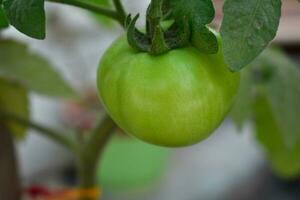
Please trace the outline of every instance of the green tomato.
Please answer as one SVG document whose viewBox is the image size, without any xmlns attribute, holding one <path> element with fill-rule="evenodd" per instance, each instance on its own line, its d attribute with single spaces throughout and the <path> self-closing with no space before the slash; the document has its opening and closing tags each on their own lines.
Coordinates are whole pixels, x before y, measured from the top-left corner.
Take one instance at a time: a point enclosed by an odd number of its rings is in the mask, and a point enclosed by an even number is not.
<svg viewBox="0 0 300 200">
<path fill-rule="evenodd" d="M 224 61 L 223 54 L 220 50 L 217 54 L 210 55 L 201 53 L 192 47 L 173 50 L 165 54 L 157 56 L 152 56 L 147 53 L 137 52 L 128 45 L 126 38 L 123 36 L 114 42 L 104 55 L 100 64 L 98 72 L 98 87 L 99 93 L 105 107 L 109 114 L 120 127 L 126 132 L 146 142 L 162 146 L 173 147 L 185 146 L 197 143 L 205 139 L 221 124 L 233 103 L 234 97 L 237 92 L 239 81 L 239 73 L 233 73 L 229 71 L 227 66 Z"/>
</svg>

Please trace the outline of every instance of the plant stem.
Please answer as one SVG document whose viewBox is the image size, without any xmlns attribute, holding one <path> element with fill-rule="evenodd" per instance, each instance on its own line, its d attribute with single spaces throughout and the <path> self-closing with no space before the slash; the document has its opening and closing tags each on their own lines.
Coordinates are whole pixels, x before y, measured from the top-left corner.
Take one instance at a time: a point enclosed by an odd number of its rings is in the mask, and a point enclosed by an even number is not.
<svg viewBox="0 0 300 200">
<path fill-rule="evenodd" d="M 105 115 L 103 119 L 99 122 L 97 126 L 94 130 L 82 149 L 82 152 L 80 156 L 78 161 L 79 173 L 79 186 L 83 189 L 88 189 L 97 187 L 96 177 L 98 162 L 101 155 L 113 132 L 116 127 L 115 123 L 112 120 L 108 115 Z"/>
<path fill-rule="evenodd" d="M 169 49 L 167 45 L 165 40 L 165 36 L 162 28 L 160 24 L 161 21 L 163 17 L 163 13 L 162 8 L 163 4 L 163 0 L 151 0 L 150 6 L 149 7 L 147 11 L 147 17 L 146 15 L 147 21 L 147 33 L 150 37 L 152 42 L 150 50 L 150 53 L 154 55 L 159 55 L 168 51 L 169 51 Z"/>
<path fill-rule="evenodd" d="M 79 186 L 82 189 L 91 189 L 97 187 L 96 177 L 98 162 L 100 157 L 114 130 L 117 126 L 110 117 L 106 115 L 101 119 L 96 127 L 92 132 L 90 136 L 86 142 L 78 145 L 60 133 L 28 120 L 10 113 L 0 112 L 0 119 L 12 121 L 24 126 L 27 126 L 37 131 L 44 136 L 45 136 L 57 143 L 58 143 L 65 147 L 76 155 L 78 160 Z M 84 198 L 81 200 L 97 200 L 95 199 L 90 199 Z"/>
<path fill-rule="evenodd" d="M 20 200 L 21 198 L 21 185 L 19 181 L 19 176 L 17 164 L 15 153 L 15 150 L 13 138 L 11 133 L 4 126 L 0 124 L 0 133 L 1 137 L 0 142 L 0 193 L 0 199 L 3 200 Z"/>
<path fill-rule="evenodd" d="M 61 145 L 67 149 L 74 153 L 78 153 L 79 151 L 77 145 L 71 140 L 63 135 L 63 134 L 49 128 L 30 121 L 21 117 L 15 115 L 11 113 L 1 112 L 0 113 L 0 118 L 4 118 L 2 119 L 13 121 L 21 125 L 30 127 L 30 128 L 35 130 L 40 134 L 47 137 L 53 141 Z"/>
<path fill-rule="evenodd" d="M 116 0 L 114 1 L 117 9 L 117 11 L 111 10 L 98 5 L 94 3 L 84 1 L 80 0 L 48 0 L 46 1 L 57 3 L 65 4 L 82 8 L 110 18 L 115 20 L 119 22 L 120 25 L 124 27 L 124 24 L 126 16 L 125 12 L 121 4 L 121 3 Z"/>
<path fill-rule="evenodd" d="M 122 20 L 123 25 L 123 27 L 127 16 L 127 15 L 121 2 L 121 0 L 113 0 L 113 2 L 114 4 L 120 19 Z"/>
</svg>

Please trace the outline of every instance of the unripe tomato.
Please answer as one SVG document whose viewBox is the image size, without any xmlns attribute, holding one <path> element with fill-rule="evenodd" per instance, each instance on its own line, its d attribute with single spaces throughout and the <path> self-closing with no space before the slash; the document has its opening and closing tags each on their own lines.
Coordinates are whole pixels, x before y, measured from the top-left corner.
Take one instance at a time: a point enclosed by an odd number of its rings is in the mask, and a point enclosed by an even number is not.
<svg viewBox="0 0 300 200">
<path fill-rule="evenodd" d="M 98 88 L 100 96 L 109 114 L 124 131 L 140 139 L 150 143 L 163 146 L 174 147 L 184 146 L 194 144 L 208 137 L 223 121 L 231 106 L 239 84 L 239 74 L 230 72 L 224 61 L 223 54 L 220 50 L 217 54 L 210 55 L 201 53 L 193 47 L 172 50 L 165 54 L 157 56 L 152 56 L 147 53 L 137 52 L 128 45 L 126 38 L 123 36 L 114 42 L 104 55 L 100 64 L 98 72 Z"/>
</svg>

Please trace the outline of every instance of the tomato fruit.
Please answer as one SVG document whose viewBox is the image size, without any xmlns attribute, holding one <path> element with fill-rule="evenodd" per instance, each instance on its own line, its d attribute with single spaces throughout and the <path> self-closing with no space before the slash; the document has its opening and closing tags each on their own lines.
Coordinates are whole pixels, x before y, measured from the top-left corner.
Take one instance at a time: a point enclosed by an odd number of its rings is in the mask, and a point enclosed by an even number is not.
<svg viewBox="0 0 300 200">
<path fill-rule="evenodd" d="M 104 55 L 99 66 L 97 82 L 99 93 L 102 101 L 109 114 L 118 125 L 126 132 L 146 142 L 162 146 L 173 147 L 187 146 L 198 142 L 208 137 L 222 122 L 229 110 L 232 104 L 239 85 L 239 73 L 233 73 L 229 71 L 227 66 L 224 61 L 223 54 L 220 50 L 217 54 L 204 54 L 192 47 L 172 50 L 162 55 L 154 56 L 147 53 L 138 52 L 130 47 L 124 36 L 116 40 Z"/>
</svg>

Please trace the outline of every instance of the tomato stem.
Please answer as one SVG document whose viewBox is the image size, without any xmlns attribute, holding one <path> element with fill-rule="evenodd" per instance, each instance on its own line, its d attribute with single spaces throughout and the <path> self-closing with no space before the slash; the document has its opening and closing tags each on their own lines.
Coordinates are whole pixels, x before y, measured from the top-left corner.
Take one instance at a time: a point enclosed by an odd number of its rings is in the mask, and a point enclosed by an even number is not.
<svg viewBox="0 0 300 200">
<path fill-rule="evenodd" d="M 125 10 L 121 2 L 121 0 L 113 0 L 113 2 L 117 11 L 119 18 L 119 24 L 120 22 L 123 27 L 125 26 L 125 22 L 127 15 Z"/>
<path fill-rule="evenodd" d="M 108 115 L 104 115 L 104 119 L 100 120 L 100 121 L 96 127 L 92 132 L 86 143 L 84 145 L 82 149 L 81 153 L 78 158 L 78 167 L 79 181 L 79 185 L 81 189 L 89 189 L 97 187 L 96 175 L 97 171 L 98 163 L 101 156 L 106 145 L 111 137 L 114 130 L 115 130 L 116 126 L 112 119 Z M 92 198 L 87 200 L 93 200 Z"/>
<path fill-rule="evenodd" d="M 0 142 L 0 178 L 1 176 L 0 183 L 0 193 L 1 199 L 14 200 L 20 200 L 21 198 L 21 186 L 19 176 L 17 163 L 14 143 L 12 134 L 6 127 L 1 124 L 0 125 L 0 133 L 1 137 Z"/>
<path fill-rule="evenodd" d="M 63 135 L 63 134 L 49 128 L 33 122 L 11 113 L 4 112 L 0 112 L 0 119 L 2 119 L 12 121 L 17 123 L 20 125 L 28 127 L 33 129 L 37 131 L 36 133 L 40 134 L 47 137 L 53 141 L 61 145 L 70 151 L 74 153 L 78 153 L 79 151 L 76 144 L 71 140 Z"/>
<path fill-rule="evenodd" d="M 114 3 L 117 10 L 111 10 L 98 5 L 94 3 L 78 0 L 48 0 L 46 1 L 57 3 L 65 4 L 74 6 L 79 7 L 84 9 L 89 10 L 96 13 L 107 17 L 117 21 L 123 27 L 124 27 L 124 23 L 126 18 L 126 14 L 120 1 L 121 0 L 114 0 Z"/>
<path fill-rule="evenodd" d="M 137 15 L 132 19 L 130 14 L 126 20 L 127 35 L 127 39 L 130 46 L 135 49 L 141 52 L 147 52 L 152 55 L 160 55 L 166 53 L 172 49 L 181 48 L 189 45 L 191 33 L 191 28 L 185 16 L 182 16 L 182 20 L 176 20 L 172 15 L 172 10 L 170 7 L 170 2 L 163 0 L 152 0 L 147 10 L 146 21 L 146 34 L 138 30 L 135 25 L 139 15 Z M 171 22 L 170 26 L 164 26 L 164 30 L 161 23 L 166 20 L 168 20 Z"/>
<path fill-rule="evenodd" d="M 79 183 L 79 187 L 83 189 L 89 189 L 97 187 L 96 175 L 99 159 L 105 147 L 112 135 L 117 126 L 110 117 L 106 115 L 100 120 L 98 124 L 88 137 L 86 141 L 83 141 L 76 143 L 71 140 L 63 135 L 63 134 L 18 116 L 11 113 L 0 112 L 0 119 L 12 121 L 21 125 L 29 127 L 35 130 L 40 134 L 47 137 L 53 141 L 61 145 L 67 149 L 71 152 L 77 157 L 78 165 Z M 90 200 L 95 200 L 93 199 L 87 199 Z"/>
<path fill-rule="evenodd" d="M 152 0 L 149 7 L 147 11 L 147 32 L 148 36 L 151 38 L 152 45 L 151 43 L 150 53 L 154 55 L 159 55 L 168 51 L 169 49 L 166 44 L 165 42 L 164 33 L 160 24 L 161 21 L 163 17 L 163 13 L 162 9 L 163 1 L 161 0 Z"/>
</svg>

